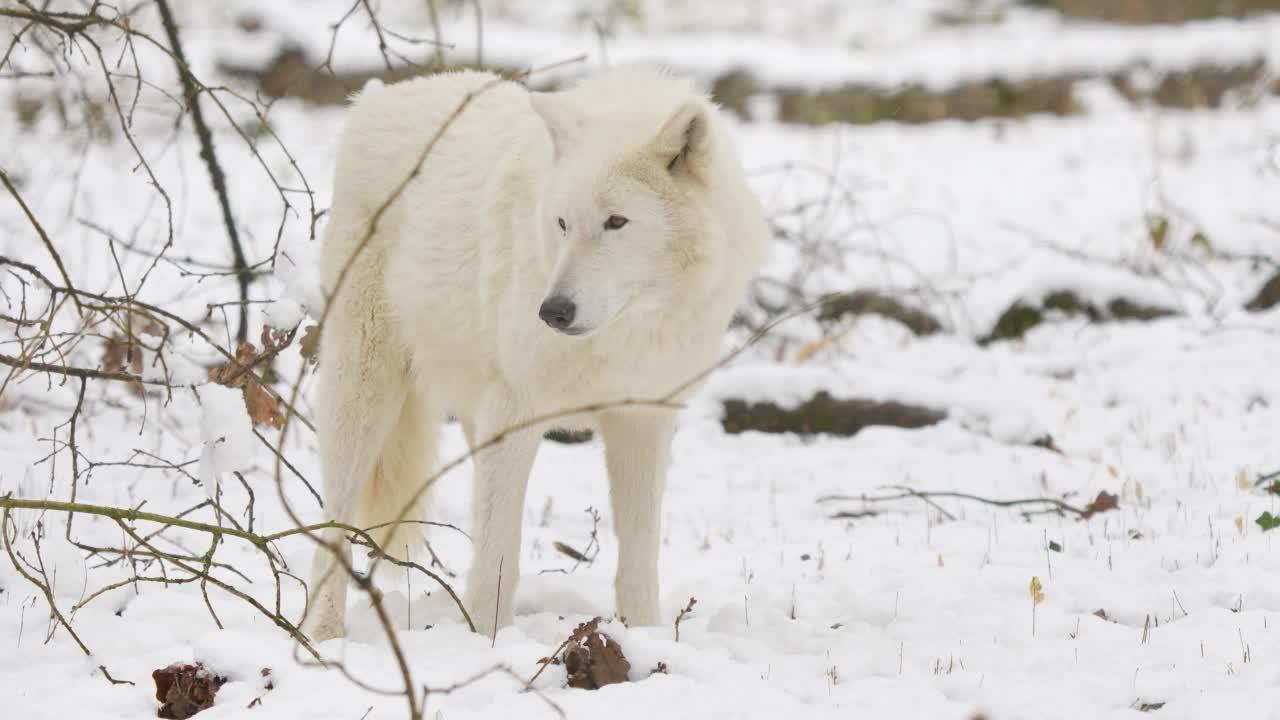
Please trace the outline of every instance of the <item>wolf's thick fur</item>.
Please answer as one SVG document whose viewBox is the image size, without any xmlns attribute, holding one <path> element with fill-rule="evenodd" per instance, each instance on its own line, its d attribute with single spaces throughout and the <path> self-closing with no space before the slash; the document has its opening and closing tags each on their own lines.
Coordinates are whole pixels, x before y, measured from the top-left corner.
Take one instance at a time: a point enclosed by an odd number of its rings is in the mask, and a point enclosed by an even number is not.
<svg viewBox="0 0 1280 720">
<path fill-rule="evenodd" d="M 443 417 L 455 415 L 473 447 L 518 423 L 569 409 L 635 399 L 659 399 L 715 363 L 731 313 L 766 251 L 767 225 L 715 108 L 690 82 L 651 68 L 625 68 L 597 72 L 566 92 L 537 93 L 478 71 L 437 75 L 365 91 L 355 102 L 340 142 L 333 202 L 322 253 L 324 290 L 331 294 L 344 267 L 350 266 L 322 332 L 317 416 L 328 514 L 335 520 L 367 527 L 391 521 L 433 472 L 436 435 Z M 633 625 L 659 623 L 657 568 L 660 507 L 673 422 L 671 410 L 623 406 L 557 419 L 550 425 L 597 428 L 605 443 L 614 529 L 620 542 L 616 587 L 618 613 Z M 474 458 L 474 558 L 464 600 L 480 632 L 509 624 L 519 572 L 522 510 L 529 471 L 546 422 L 509 435 Z M 345 635 L 346 577 L 322 547 L 315 558 L 306 627 L 314 641 Z M 374 214 L 411 172 L 428 141 L 470 92 L 475 97 L 437 143 L 418 173 L 378 222 L 375 234 L 353 261 Z M 402 552 L 418 525 L 377 533 L 389 552 Z M 337 531 L 326 537 L 349 552 Z M 694 384 L 672 399 L 678 402 L 697 388 Z"/>
</svg>

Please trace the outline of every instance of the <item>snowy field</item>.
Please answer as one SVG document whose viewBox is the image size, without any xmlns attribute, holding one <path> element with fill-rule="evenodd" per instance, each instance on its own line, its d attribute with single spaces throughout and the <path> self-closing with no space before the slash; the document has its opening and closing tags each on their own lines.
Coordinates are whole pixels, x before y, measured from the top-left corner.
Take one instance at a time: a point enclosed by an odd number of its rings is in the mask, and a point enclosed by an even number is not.
<svg viewBox="0 0 1280 720">
<path fill-rule="evenodd" d="M 742 311 L 749 324 L 770 319 L 763 307 L 854 289 L 878 290 L 933 314 L 945 329 L 925 337 L 873 314 L 821 323 L 801 313 L 717 371 L 681 418 L 663 514 L 661 628 L 600 625 L 631 661 L 628 681 L 596 690 L 568 689 L 562 665 L 527 682 L 580 621 L 612 613 L 615 552 L 601 444 L 543 444 L 529 490 L 515 625 L 488 639 L 470 633 L 446 593 L 421 573 L 392 570 L 380 579 L 385 606 L 429 718 L 883 718 L 887 719 L 1280 718 L 1280 533 L 1258 519 L 1280 513 L 1280 495 L 1258 481 L 1280 469 L 1280 309 L 1244 310 L 1280 262 L 1280 96 L 1203 111 L 1136 108 L 1100 83 L 1082 88 L 1086 114 L 1068 118 L 811 127 L 733 123 L 744 162 L 779 231 L 770 262 Z M 189 124 L 157 89 L 123 106 L 149 170 L 141 168 L 108 103 L 88 115 L 76 98 L 105 88 L 94 62 L 73 54 L 74 78 L 0 78 L 0 165 L 44 229 L 78 289 L 154 304 L 202 329 L 205 340 L 176 325 L 162 364 L 146 351 L 135 373 L 175 384 L 135 393 L 130 385 L 0 367 L 0 497 L 68 501 L 93 504 L 171 515 L 268 534 L 293 527 L 285 502 L 306 522 L 320 521 L 315 434 L 292 421 L 277 465 L 280 430 L 251 421 L 236 393 L 208 382 L 208 369 L 235 348 L 236 289 L 222 216 Z M 0 582 L 0 716 L 14 718 L 155 717 L 153 669 L 195 661 L 228 680 L 202 718 L 406 718 L 400 671 L 368 598 L 353 590 L 348 637 L 315 647 L 346 670 L 319 668 L 268 615 L 297 619 L 305 599 L 300 583 L 284 575 L 279 591 L 263 552 L 227 536 L 209 574 L 260 601 L 266 614 L 212 584 L 132 581 L 163 572 L 144 552 L 90 554 L 73 545 L 146 550 L 111 518 L 22 509 L 8 515 Z M 1166 28 L 1059 27 L 1044 13 L 989 3 L 1004 21 L 938 28 L 929 13 L 958 2 L 806 2 L 784 18 L 739 2 L 723 13 L 657 0 L 643 4 L 650 26 L 619 21 L 609 58 L 667 57 L 702 72 L 748 57 L 778 80 L 954 83 L 966 77 L 1078 68 L 1134 52 L 1166 67 L 1264 54 L 1275 68 L 1280 32 L 1276 16 Z M 261 122 L 245 103 L 223 94 L 228 112 L 258 144 L 256 158 L 214 103 L 203 100 L 228 180 L 229 197 L 250 264 L 276 258 L 252 284 L 251 329 L 313 325 L 320 312 L 306 181 L 326 208 L 342 109 L 281 99 Z M 85 331 L 65 294 L 52 312 L 44 286 L 9 260 L 30 264 L 61 285 L 62 272 L 9 192 L 0 195 L 2 355 L 19 358 L 43 336 L 70 367 L 104 368 L 109 323 Z M 179 6 L 193 71 L 216 86 L 218 61 L 266 62 L 284 34 L 321 55 L 348 2 L 273 3 L 263 32 L 247 36 L 231 27 L 243 3 Z M 946 411 L 943 422 L 917 430 L 872 426 L 851 437 L 725 432 L 719 422 L 724 399 L 794 406 L 823 391 L 838 397 L 903 402 Z M 556 3 L 496 2 L 485 43 L 495 59 L 528 66 L 598 49 L 591 25 Z M 1099 308 L 1119 298 L 1175 313 L 1146 323 L 1050 315 L 1021 339 L 981 342 L 1015 301 L 1035 305 L 1063 288 Z M 436 484 L 431 520 L 468 527 L 470 465 L 464 461 Z M 203 558 L 210 534 L 138 520 L 128 525 L 159 551 Z M 275 358 L 273 387 L 286 396 L 301 372 L 299 415 L 311 417 L 311 375 L 294 345 Z M 430 545 L 460 592 L 471 549 L 461 532 L 433 527 Z M 381 63 L 371 29 L 356 18 L 340 37 L 339 67 Z M 985 502 L 1049 498 L 1083 509 L 1105 491 L 1119 506 L 1083 518 Z M 272 544 L 290 571 L 306 578 L 313 544 L 298 535 Z M 475 28 L 463 9 L 441 18 L 456 53 L 472 53 Z M 168 59 L 138 46 L 150 82 L 179 93 Z M 23 575 L 47 578 L 53 600 L 91 655 L 50 615 L 47 597 Z M 417 33 L 430 32 L 417 3 L 390 18 Z M 599 555 L 583 564 L 556 550 L 556 542 L 584 551 L 595 536 Z M 461 432 L 446 428 L 443 458 L 465 455 Z M 972 496 L 862 500 L 896 494 L 894 488 Z M 43 57 L 25 42 L 13 61 L 36 71 Z M 751 335 L 739 326 L 725 337 L 726 354 Z M 68 131 L 88 120 L 116 130 Z"/>
</svg>

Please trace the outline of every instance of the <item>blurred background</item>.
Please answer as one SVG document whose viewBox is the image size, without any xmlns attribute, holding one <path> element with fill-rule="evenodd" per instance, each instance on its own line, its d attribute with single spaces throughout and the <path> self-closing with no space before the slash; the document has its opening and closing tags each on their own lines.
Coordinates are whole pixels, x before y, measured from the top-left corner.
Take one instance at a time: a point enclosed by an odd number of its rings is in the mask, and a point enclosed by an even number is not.
<svg viewBox="0 0 1280 720">
<path fill-rule="evenodd" d="M 929 313 L 942 328 L 978 339 L 1020 335 L 1039 313 L 1047 296 L 1075 316 L 1137 318 L 1175 313 L 1221 318 L 1233 308 L 1270 306 L 1263 289 L 1274 266 L 1280 79 L 1280 3 L 1267 0 L 1051 0 L 844 0 L 685 2 L 678 0 L 427 0 L 421 1 L 282 0 L 278 2 L 174 3 L 188 63 L 202 83 L 230 92 L 210 122 L 214 136 L 228 135 L 235 155 L 250 141 L 258 170 L 232 168 L 231 203 L 249 238 L 244 263 L 275 261 L 281 245 L 304 257 L 317 223 L 292 213 L 296 195 L 261 192 L 295 174 L 308 181 L 313 218 L 322 223 L 335 135 L 347 100 L 371 79 L 390 82 L 444 69 L 481 66 L 509 74 L 545 67 L 524 82 L 549 90 L 602 63 L 656 62 L 691 76 L 738 121 L 743 157 L 771 211 L 777 242 L 773 260 L 739 319 L 750 328 L 827 294 L 870 290 Z M 12 172 L 37 182 L 49 145 L 117 140 L 102 77 L 33 32 L 16 38 L 5 60 Z M 135 81 L 126 121 L 142 135 L 172 133 L 176 80 L 157 48 L 134 42 L 111 59 L 110 78 Z M 827 334 L 813 328 L 780 332 L 768 345 L 782 355 Z M 89 202 L 100 190 L 59 176 L 43 181 L 55 197 L 73 191 Z M 163 223 L 204 211 L 217 221 L 219 206 L 195 200 Z M 146 201 L 128 222 L 157 222 L 155 203 Z M 841 306 L 847 311 L 876 301 L 864 293 Z M 155 22 L 144 7 L 137 7 L 137 22 Z M 11 29 L 23 28 L 21 17 L 7 17 Z"/>
<path fill-rule="evenodd" d="M 369 6 L 339 2 L 229 3 L 191 13 L 190 22 L 217 72 L 266 98 L 297 99 L 315 109 L 342 104 L 370 78 L 392 81 L 443 67 L 482 66 L 508 72 L 555 65 L 527 79 L 533 88 L 552 89 L 597 64 L 655 62 L 696 77 L 707 92 L 742 123 L 744 158 L 773 209 L 779 247 L 743 318 L 755 327 L 795 305 L 855 286 L 911 301 L 936 315 L 941 325 L 978 338 L 1021 335 L 1029 318 L 1007 313 L 1020 303 L 1037 312 L 1052 294 L 1074 314 L 1102 316 L 1117 299 L 1122 316 L 1138 318 L 1167 311 L 1217 313 L 1257 300 L 1276 242 L 1267 211 L 1276 188 L 1277 147 L 1276 98 L 1280 91 L 1280 4 L 1272 1 L 911 0 L 902 2 L 804 0 L 796 3 L 629 0 L 545 2 L 440 1 Z M 1210 259 L 1234 261 L 1221 277 L 1194 271 Z M 1089 280 L 1055 277 L 1074 268 Z M 858 295 L 845 308 L 875 300 Z M 555 66 L 582 53 L 587 61 Z"/>
</svg>

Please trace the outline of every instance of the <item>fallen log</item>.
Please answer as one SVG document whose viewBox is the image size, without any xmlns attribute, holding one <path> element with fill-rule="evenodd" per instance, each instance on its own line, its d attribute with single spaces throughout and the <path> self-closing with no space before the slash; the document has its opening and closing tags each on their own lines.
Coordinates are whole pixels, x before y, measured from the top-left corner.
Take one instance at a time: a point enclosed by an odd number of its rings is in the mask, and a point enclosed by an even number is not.
<svg viewBox="0 0 1280 720">
<path fill-rule="evenodd" d="M 905 428 L 918 428 L 933 425 L 946 418 L 946 411 L 890 401 L 884 402 L 861 399 L 837 399 L 823 390 L 809 400 L 791 408 L 784 408 L 772 402 L 749 403 L 742 400 L 732 399 L 723 401 L 722 426 L 727 433 L 736 434 L 749 431 L 772 433 L 823 434 L 851 436 L 869 426 L 887 426 Z"/>
</svg>

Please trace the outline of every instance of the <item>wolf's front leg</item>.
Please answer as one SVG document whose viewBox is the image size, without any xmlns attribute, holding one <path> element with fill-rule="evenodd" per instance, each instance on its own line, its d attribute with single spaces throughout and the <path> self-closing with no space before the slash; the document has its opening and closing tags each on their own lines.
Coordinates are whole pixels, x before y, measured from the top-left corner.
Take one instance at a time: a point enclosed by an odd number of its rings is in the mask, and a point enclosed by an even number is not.
<svg viewBox="0 0 1280 720">
<path fill-rule="evenodd" d="M 615 583 L 618 614 L 631 626 L 651 626 L 659 624 L 658 589 L 658 568 L 661 504 L 669 458 L 673 421 L 672 412 L 625 408 L 601 415 L 600 424 L 606 448 L 606 459 L 609 476 L 613 522 L 619 545 L 618 566 Z"/>
<path fill-rule="evenodd" d="M 472 543 L 473 558 L 468 577 L 464 603 L 479 634 L 488 636 L 513 622 L 513 600 L 519 577 L 523 511 L 528 478 L 541 436 L 531 429 L 509 434 L 495 445 L 476 451 L 474 459 Z M 515 421 L 498 423 L 486 420 L 464 423 L 469 444 L 474 448 L 514 425 Z"/>
</svg>

